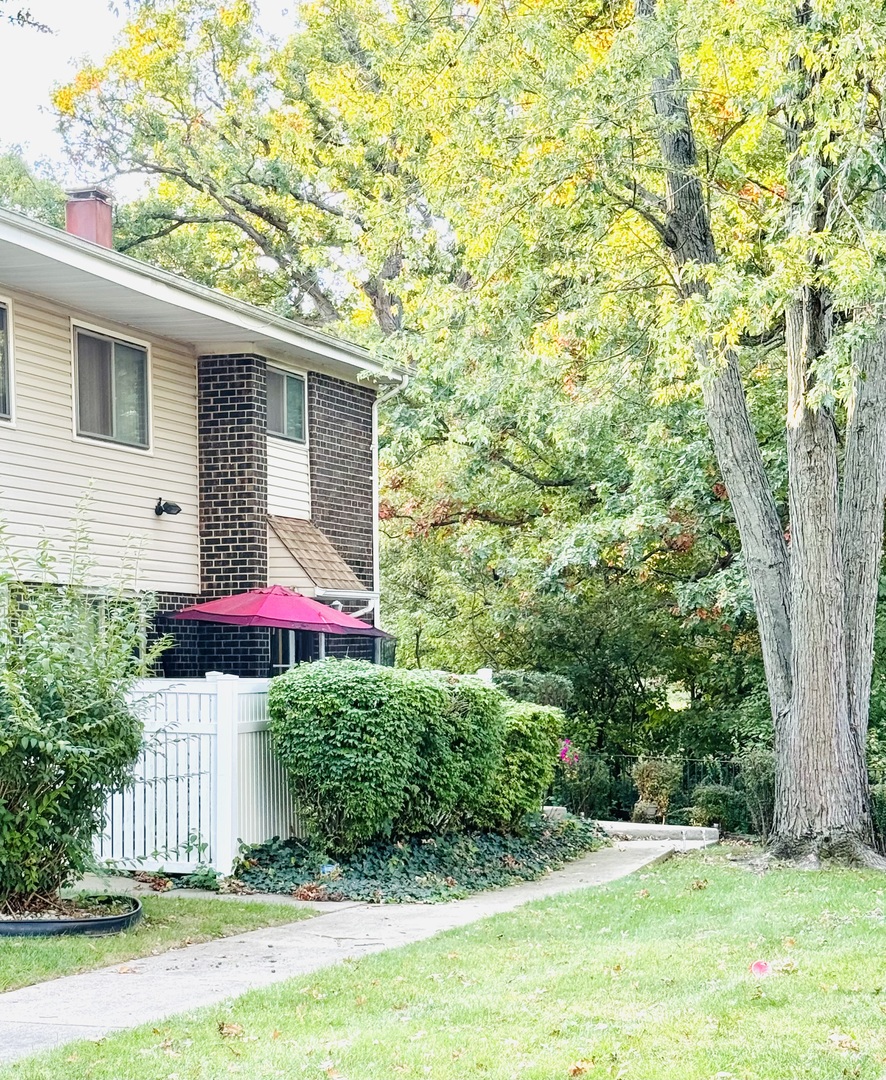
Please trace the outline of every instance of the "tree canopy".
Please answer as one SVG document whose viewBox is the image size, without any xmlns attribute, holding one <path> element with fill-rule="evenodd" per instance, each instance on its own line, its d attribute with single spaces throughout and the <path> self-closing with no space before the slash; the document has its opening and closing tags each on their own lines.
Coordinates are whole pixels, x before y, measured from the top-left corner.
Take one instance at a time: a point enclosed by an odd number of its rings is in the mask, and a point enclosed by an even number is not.
<svg viewBox="0 0 886 1080">
<path fill-rule="evenodd" d="M 886 471 L 881 333 L 884 281 L 882 73 L 886 10 L 850 0 L 592 3 L 571 7 L 560 0 L 497 0 L 492 4 L 352 1 L 304 5 L 285 41 L 266 40 L 249 0 L 157 0 L 137 5 L 115 52 L 56 91 L 55 100 L 73 155 L 110 172 L 140 171 L 156 179 L 151 196 L 121 213 L 121 246 L 296 316 L 342 326 L 414 365 L 419 377 L 389 415 L 387 519 L 395 583 L 406 640 L 436 625 L 435 651 L 448 649 L 441 627 L 454 616 L 488 647 L 498 620 L 504 656 L 543 608 L 561 628 L 607 590 L 664 619 L 714 621 L 727 642 L 754 601 L 780 758 L 780 830 L 786 838 L 870 840 L 863 771 Z M 828 792 L 791 786 L 821 761 Z"/>
</svg>

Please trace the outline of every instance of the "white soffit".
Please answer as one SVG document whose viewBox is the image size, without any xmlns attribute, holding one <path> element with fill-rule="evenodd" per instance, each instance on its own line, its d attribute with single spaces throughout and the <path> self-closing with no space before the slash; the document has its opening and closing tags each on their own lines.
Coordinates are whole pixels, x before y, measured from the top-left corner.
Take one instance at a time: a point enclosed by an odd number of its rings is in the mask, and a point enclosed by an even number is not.
<svg viewBox="0 0 886 1080">
<path fill-rule="evenodd" d="M 98 319 L 128 326 L 142 334 L 187 344 L 198 354 L 253 352 L 266 357 L 293 360 L 351 380 L 361 374 L 385 382 L 401 382 L 401 374 L 363 348 L 234 299 L 219 292 L 8 211 L 0 210 L 0 286 L 43 297 Z"/>
</svg>

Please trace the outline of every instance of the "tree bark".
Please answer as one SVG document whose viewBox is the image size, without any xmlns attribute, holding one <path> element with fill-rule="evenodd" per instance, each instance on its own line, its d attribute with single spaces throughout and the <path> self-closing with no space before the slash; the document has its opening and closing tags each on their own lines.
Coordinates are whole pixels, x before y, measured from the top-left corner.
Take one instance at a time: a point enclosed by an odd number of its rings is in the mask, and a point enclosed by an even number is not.
<svg viewBox="0 0 886 1080">
<path fill-rule="evenodd" d="M 872 843 L 864 745 L 857 740 L 850 724 L 845 631 L 846 597 L 840 527 L 836 430 L 830 409 L 808 405 L 815 362 L 827 349 L 831 318 L 827 294 L 810 286 L 803 286 L 785 314 L 788 355 L 788 449 L 791 526 L 791 578 L 792 612 L 796 630 L 793 636 L 791 705 L 784 723 L 776 728 L 776 803 L 774 827 L 774 849 L 781 854 L 821 853 L 835 846 Z"/>
<path fill-rule="evenodd" d="M 886 327 L 854 349 L 853 359 L 856 375 L 852 399 L 849 403 L 841 507 L 841 540 L 845 585 L 847 670 L 850 724 L 860 748 L 866 746 L 874 649 L 875 621 L 883 543 L 884 507 L 886 500 L 886 331 Z"/>
</svg>

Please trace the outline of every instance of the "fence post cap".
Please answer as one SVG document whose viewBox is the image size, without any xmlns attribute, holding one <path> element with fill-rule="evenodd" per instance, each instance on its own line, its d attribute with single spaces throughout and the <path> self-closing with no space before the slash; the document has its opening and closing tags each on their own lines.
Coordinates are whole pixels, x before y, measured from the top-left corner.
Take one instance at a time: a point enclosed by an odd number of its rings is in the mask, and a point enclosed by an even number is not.
<svg viewBox="0 0 886 1080">
<path fill-rule="evenodd" d="M 226 680 L 234 680 L 239 681 L 239 677 L 235 675 L 221 672 L 214 671 L 205 673 L 205 679 L 215 681 Z"/>
</svg>

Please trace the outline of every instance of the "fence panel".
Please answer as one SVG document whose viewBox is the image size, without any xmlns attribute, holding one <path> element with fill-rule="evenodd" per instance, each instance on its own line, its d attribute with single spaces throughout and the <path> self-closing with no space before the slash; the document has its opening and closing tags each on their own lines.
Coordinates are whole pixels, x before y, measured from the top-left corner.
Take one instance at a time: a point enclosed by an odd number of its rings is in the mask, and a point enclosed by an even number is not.
<svg viewBox="0 0 886 1080">
<path fill-rule="evenodd" d="M 137 765 L 135 783 L 109 800 L 105 833 L 96 844 L 96 859 L 135 869 L 167 869 L 173 872 L 189 872 L 201 861 L 211 861 L 210 839 L 215 777 L 215 746 L 217 730 L 216 695 L 203 679 L 176 683 L 147 679 L 135 690 L 134 699 L 145 725 L 145 748 Z"/>
<path fill-rule="evenodd" d="M 245 844 L 259 843 L 276 836 L 285 838 L 303 833 L 285 773 L 272 751 L 268 716 L 267 682 L 255 680 L 253 685 L 244 679 L 240 686 L 238 728 L 239 838 Z"/>
<path fill-rule="evenodd" d="M 267 680 L 244 680 L 225 675 L 195 680 L 143 680 L 133 697 L 144 722 L 146 744 L 137 766 L 135 783 L 108 800 L 106 833 L 95 846 L 97 861 L 137 869 L 188 873 L 202 864 L 229 873 L 240 843 L 260 843 L 274 836 L 288 837 L 301 831 L 285 775 L 272 753 L 267 708 Z"/>
</svg>

